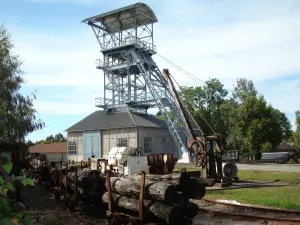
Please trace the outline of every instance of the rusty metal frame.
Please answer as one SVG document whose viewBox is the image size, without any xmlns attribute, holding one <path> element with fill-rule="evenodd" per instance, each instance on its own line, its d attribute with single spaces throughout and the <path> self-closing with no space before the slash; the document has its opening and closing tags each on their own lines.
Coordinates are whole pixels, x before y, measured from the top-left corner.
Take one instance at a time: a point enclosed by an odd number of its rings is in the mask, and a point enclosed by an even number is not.
<svg viewBox="0 0 300 225">
<path fill-rule="evenodd" d="M 139 223 L 137 224 L 143 224 L 144 220 L 145 220 L 144 209 L 144 199 L 145 181 L 145 171 L 141 171 L 140 188 L 139 202 L 139 206 L 138 217 L 136 217 L 123 213 L 116 213 L 123 217 L 127 218 L 131 218 L 136 219 Z M 110 178 L 111 178 L 111 172 L 110 170 L 106 170 L 106 184 L 108 195 L 108 211 L 113 212 L 113 207 L 112 194 Z"/>
</svg>

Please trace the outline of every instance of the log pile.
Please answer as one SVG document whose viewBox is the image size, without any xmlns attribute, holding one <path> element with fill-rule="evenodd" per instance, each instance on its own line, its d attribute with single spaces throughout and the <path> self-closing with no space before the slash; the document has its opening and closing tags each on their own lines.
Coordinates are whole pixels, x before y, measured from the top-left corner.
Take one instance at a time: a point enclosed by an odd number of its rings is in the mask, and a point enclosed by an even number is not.
<svg viewBox="0 0 300 225">
<path fill-rule="evenodd" d="M 189 177 L 186 173 L 181 173 L 183 174 L 169 175 L 167 180 L 161 175 L 147 176 L 145 180 L 143 204 L 143 211 L 149 216 L 151 216 L 161 220 L 168 224 L 176 225 L 185 224 L 184 222 L 187 218 L 191 219 L 197 215 L 199 209 L 196 204 L 189 202 L 189 198 L 194 198 L 199 199 L 203 197 L 205 193 L 205 189 L 204 185 Z M 140 175 L 134 176 L 111 177 L 110 182 L 111 202 L 114 207 L 124 209 L 131 212 L 139 212 L 140 206 L 139 198 L 141 188 Z M 109 204 L 109 192 L 106 192 L 102 197 L 102 202 Z"/>
<path fill-rule="evenodd" d="M 77 201 L 83 201 L 88 202 L 92 204 L 99 202 L 101 202 L 101 198 L 106 189 L 105 184 L 105 182 L 101 176 L 99 171 L 88 169 L 86 168 L 81 171 L 73 172 L 68 172 L 67 174 L 67 178 L 68 186 L 72 189 L 70 190 L 76 191 L 77 199 L 78 197 Z"/>
</svg>

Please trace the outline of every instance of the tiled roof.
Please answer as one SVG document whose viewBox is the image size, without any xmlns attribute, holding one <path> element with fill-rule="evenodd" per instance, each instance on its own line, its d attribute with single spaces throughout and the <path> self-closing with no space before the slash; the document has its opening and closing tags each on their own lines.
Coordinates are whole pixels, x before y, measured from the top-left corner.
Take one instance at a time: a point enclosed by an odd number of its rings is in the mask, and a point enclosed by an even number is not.
<svg viewBox="0 0 300 225">
<path fill-rule="evenodd" d="M 68 132 L 73 131 L 95 130 L 112 128 L 139 127 L 146 127 L 161 128 L 165 128 L 166 126 L 165 122 L 153 116 L 146 114 L 137 113 L 129 112 L 117 112 L 108 114 L 103 110 L 99 110 L 94 112 L 77 123 L 65 130 Z"/>
<path fill-rule="evenodd" d="M 39 144 L 29 147 L 29 152 L 32 153 L 66 153 L 67 151 L 67 142 L 60 142 L 62 143 L 57 143 L 43 144 Z"/>
</svg>

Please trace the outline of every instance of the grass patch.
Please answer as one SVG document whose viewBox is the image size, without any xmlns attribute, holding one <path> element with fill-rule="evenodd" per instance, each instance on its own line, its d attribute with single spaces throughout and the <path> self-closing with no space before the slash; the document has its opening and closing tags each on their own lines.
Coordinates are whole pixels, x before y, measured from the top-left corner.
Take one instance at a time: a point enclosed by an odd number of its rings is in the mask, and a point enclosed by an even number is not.
<svg viewBox="0 0 300 225">
<path fill-rule="evenodd" d="M 244 180 L 255 181 L 255 180 L 260 181 L 272 181 L 277 180 L 282 182 L 286 182 L 292 184 L 300 184 L 300 172 L 277 172 L 271 171 L 251 170 L 239 170 L 238 175 L 238 176 L 240 180 Z M 191 168 L 186 168 L 187 171 L 198 171 L 201 169 L 198 167 L 189 167 Z M 176 172 L 182 170 L 180 169 L 176 168 L 172 171 Z"/>
<path fill-rule="evenodd" d="M 299 188 L 298 184 L 297 186 L 272 187 L 256 188 L 247 188 L 230 190 L 218 191 L 212 191 L 206 192 L 205 198 L 212 199 L 235 200 L 241 203 L 265 206 L 275 207 L 283 209 L 300 210 L 300 201 Z"/>
<path fill-rule="evenodd" d="M 300 171 L 299 173 L 295 172 L 278 172 L 268 171 L 248 170 L 240 170 L 238 173 L 240 180 L 262 180 L 266 181 L 277 180 L 293 184 L 300 184 Z"/>
</svg>

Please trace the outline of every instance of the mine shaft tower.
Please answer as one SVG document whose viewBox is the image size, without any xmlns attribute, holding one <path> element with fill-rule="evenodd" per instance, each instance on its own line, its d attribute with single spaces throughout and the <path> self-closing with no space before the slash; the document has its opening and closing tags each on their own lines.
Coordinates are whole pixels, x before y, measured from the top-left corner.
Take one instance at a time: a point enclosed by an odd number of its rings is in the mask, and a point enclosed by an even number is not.
<svg viewBox="0 0 300 225">
<path fill-rule="evenodd" d="M 156 53 L 153 36 L 153 23 L 158 21 L 153 11 L 146 4 L 138 3 L 83 20 L 86 23 L 91 26 L 94 32 L 103 53 L 103 60 L 99 59 L 96 60 L 96 67 L 104 72 L 104 97 L 96 98 L 95 102 L 96 106 L 109 110 L 116 110 L 127 106 L 134 110 L 140 110 L 144 111 L 152 106 L 153 98 L 143 78 L 144 72 L 149 79 L 157 79 L 154 77 L 150 78 L 153 71 L 148 65 L 152 65 L 156 68 L 151 56 Z M 142 68 L 138 65 L 137 60 L 141 60 L 145 62 Z"/>
<path fill-rule="evenodd" d="M 101 48 L 103 55 L 103 60 L 96 59 L 96 67 L 104 72 L 104 97 L 96 98 L 95 103 L 97 107 L 100 107 L 109 112 L 113 112 L 123 109 L 124 107 L 133 111 L 146 112 L 151 106 L 157 106 L 163 116 L 165 121 L 178 149 L 179 156 L 187 155 L 187 149 L 186 145 L 187 139 L 187 131 L 184 127 L 184 123 L 180 115 L 179 110 L 174 101 L 168 82 L 152 58 L 156 51 L 153 34 L 153 24 L 158 21 L 156 16 L 149 6 L 143 3 L 138 3 L 118 9 L 112 11 L 88 18 L 82 21 L 91 26 Z M 174 119 L 169 117 L 170 110 L 174 114 Z M 197 126 L 199 131 L 201 129 Z"/>
</svg>

